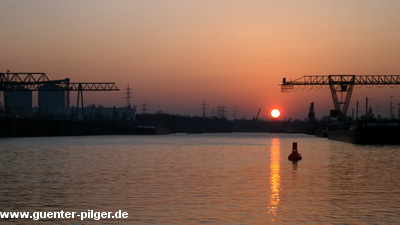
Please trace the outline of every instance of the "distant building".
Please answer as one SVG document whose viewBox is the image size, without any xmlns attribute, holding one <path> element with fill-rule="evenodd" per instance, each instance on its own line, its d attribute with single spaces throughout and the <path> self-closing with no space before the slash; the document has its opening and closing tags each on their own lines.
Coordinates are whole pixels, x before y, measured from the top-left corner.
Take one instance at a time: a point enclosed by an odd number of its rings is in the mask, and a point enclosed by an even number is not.
<svg viewBox="0 0 400 225">
<path fill-rule="evenodd" d="M 27 117 L 31 116 L 32 108 L 32 91 L 29 90 L 21 87 L 17 87 L 14 91 L 9 91 L 5 92 L 5 97 L 6 103 L 8 107 L 9 112 L 8 113 L 9 115 L 17 117 Z"/>
<path fill-rule="evenodd" d="M 34 108 L 33 111 L 34 116 L 41 118 L 56 119 L 77 120 L 75 119 L 83 120 L 81 119 L 88 120 L 95 120 L 99 121 L 106 120 L 114 120 L 131 121 L 135 121 L 136 117 L 136 107 L 130 108 L 125 108 L 127 107 L 122 108 L 114 107 L 109 108 L 90 106 L 85 108 L 84 109 L 84 118 L 82 118 L 82 109 L 76 110 L 78 109 L 74 107 L 68 108 L 51 108 L 53 109 L 48 108 L 42 109 L 44 108 Z"/>
<path fill-rule="evenodd" d="M 136 107 L 130 108 L 125 108 L 127 107 L 122 108 L 114 107 L 110 108 L 106 108 L 99 106 L 101 107 L 88 107 L 84 109 L 84 111 L 85 119 L 90 120 L 116 120 L 131 121 L 135 121 L 136 115 Z M 74 113 L 69 111 L 70 115 Z M 70 109 L 68 110 L 72 110 L 74 109 Z"/>
<path fill-rule="evenodd" d="M 65 103 L 65 99 L 66 95 L 64 88 L 57 85 L 51 84 L 52 85 L 48 85 L 40 87 L 38 93 L 38 107 L 43 110 L 58 109 L 64 109 L 66 105 Z"/>
</svg>

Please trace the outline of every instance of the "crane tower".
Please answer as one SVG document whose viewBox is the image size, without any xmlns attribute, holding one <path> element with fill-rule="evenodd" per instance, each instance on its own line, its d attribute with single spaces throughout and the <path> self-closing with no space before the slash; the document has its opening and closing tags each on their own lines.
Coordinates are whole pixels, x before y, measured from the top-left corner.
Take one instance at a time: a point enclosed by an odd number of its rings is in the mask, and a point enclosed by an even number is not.
<svg viewBox="0 0 400 225">
<path fill-rule="evenodd" d="M 335 109 L 334 111 L 334 115 L 339 116 L 346 116 L 349 106 L 354 86 L 357 85 L 400 85 L 400 75 L 307 75 L 292 81 L 288 81 L 284 77 L 281 86 L 281 92 L 287 92 L 295 90 L 302 86 L 321 87 L 329 87 L 332 97 Z M 338 93 L 345 94 L 344 100 L 338 98 Z"/>
</svg>

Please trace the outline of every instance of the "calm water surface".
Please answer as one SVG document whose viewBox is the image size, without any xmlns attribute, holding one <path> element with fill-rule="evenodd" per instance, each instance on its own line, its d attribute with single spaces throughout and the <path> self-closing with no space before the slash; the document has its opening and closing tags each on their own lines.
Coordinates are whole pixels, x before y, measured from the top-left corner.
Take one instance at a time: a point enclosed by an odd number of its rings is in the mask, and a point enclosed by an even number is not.
<svg viewBox="0 0 400 225">
<path fill-rule="evenodd" d="M 230 134 L 178 134 L 163 136 L 108 136 L 29 138 L 0 139 L 0 211 L 86 211 L 90 209 L 97 211 L 125 211 L 130 214 L 127 220 L 99 220 L 95 224 L 400 224 L 400 146 L 361 146 L 298 134 L 276 134 L 234 133 Z M 18 220 L 2 220 L 0 223 L 19 224 L 48 223 L 82 224 L 80 220 Z M 304 159 L 296 164 L 287 160 L 293 142 L 298 142 L 298 148 Z M 94 220 L 86 220 L 89 225 Z"/>
</svg>

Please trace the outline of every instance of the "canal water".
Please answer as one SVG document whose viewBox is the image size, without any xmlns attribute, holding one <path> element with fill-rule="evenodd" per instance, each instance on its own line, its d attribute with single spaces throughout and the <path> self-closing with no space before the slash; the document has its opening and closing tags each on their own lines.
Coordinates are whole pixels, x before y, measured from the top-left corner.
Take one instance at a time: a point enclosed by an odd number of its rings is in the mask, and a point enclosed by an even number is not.
<svg viewBox="0 0 400 225">
<path fill-rule="evenodd" d="M 227 134 L 174 134 L 162 136 L 97 136 L 22 138 L 0 139 L 0 212 L 86 212 L 116 212 L 120 210 L 129 214 L 128 218 L 122 219 L 69 219 L 0 219 L 0 224 L 197 224 L 384 224 L 400 224 L 400 146 L 370 146 L 356 145 L 299 134 L 231 133 Z M 303 159 L 296 164 L 286 160 L 292 149 L 292 142 L 296 142 Z"/>
</svg>

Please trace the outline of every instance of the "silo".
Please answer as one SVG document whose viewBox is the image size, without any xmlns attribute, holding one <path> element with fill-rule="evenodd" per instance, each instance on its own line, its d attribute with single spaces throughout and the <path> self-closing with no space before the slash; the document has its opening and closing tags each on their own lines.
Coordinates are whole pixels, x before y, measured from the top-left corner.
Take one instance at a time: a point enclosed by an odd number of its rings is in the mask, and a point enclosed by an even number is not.
<svg viewBox="0 0 400 225">
<path fill-rule="evenodd" d="M 50 85 L 46 85 L 39 88 L 38 93 L 38 105 L 39 109 L 46 109 L 51 110 L 64 109 L 65 107 L 65 92 L 64 88 L 57 85 L 52 84 Z"/>
<path fill-rule="evenodd" d="M 20 117 L 27 117 L 31 116 L 32 106 L 32 91 L 22 87 L 17 87 L 12 91 L 7 91 L 5 94 L 7 105 L 9 112 L 10 115 Z"/>
</svg>

